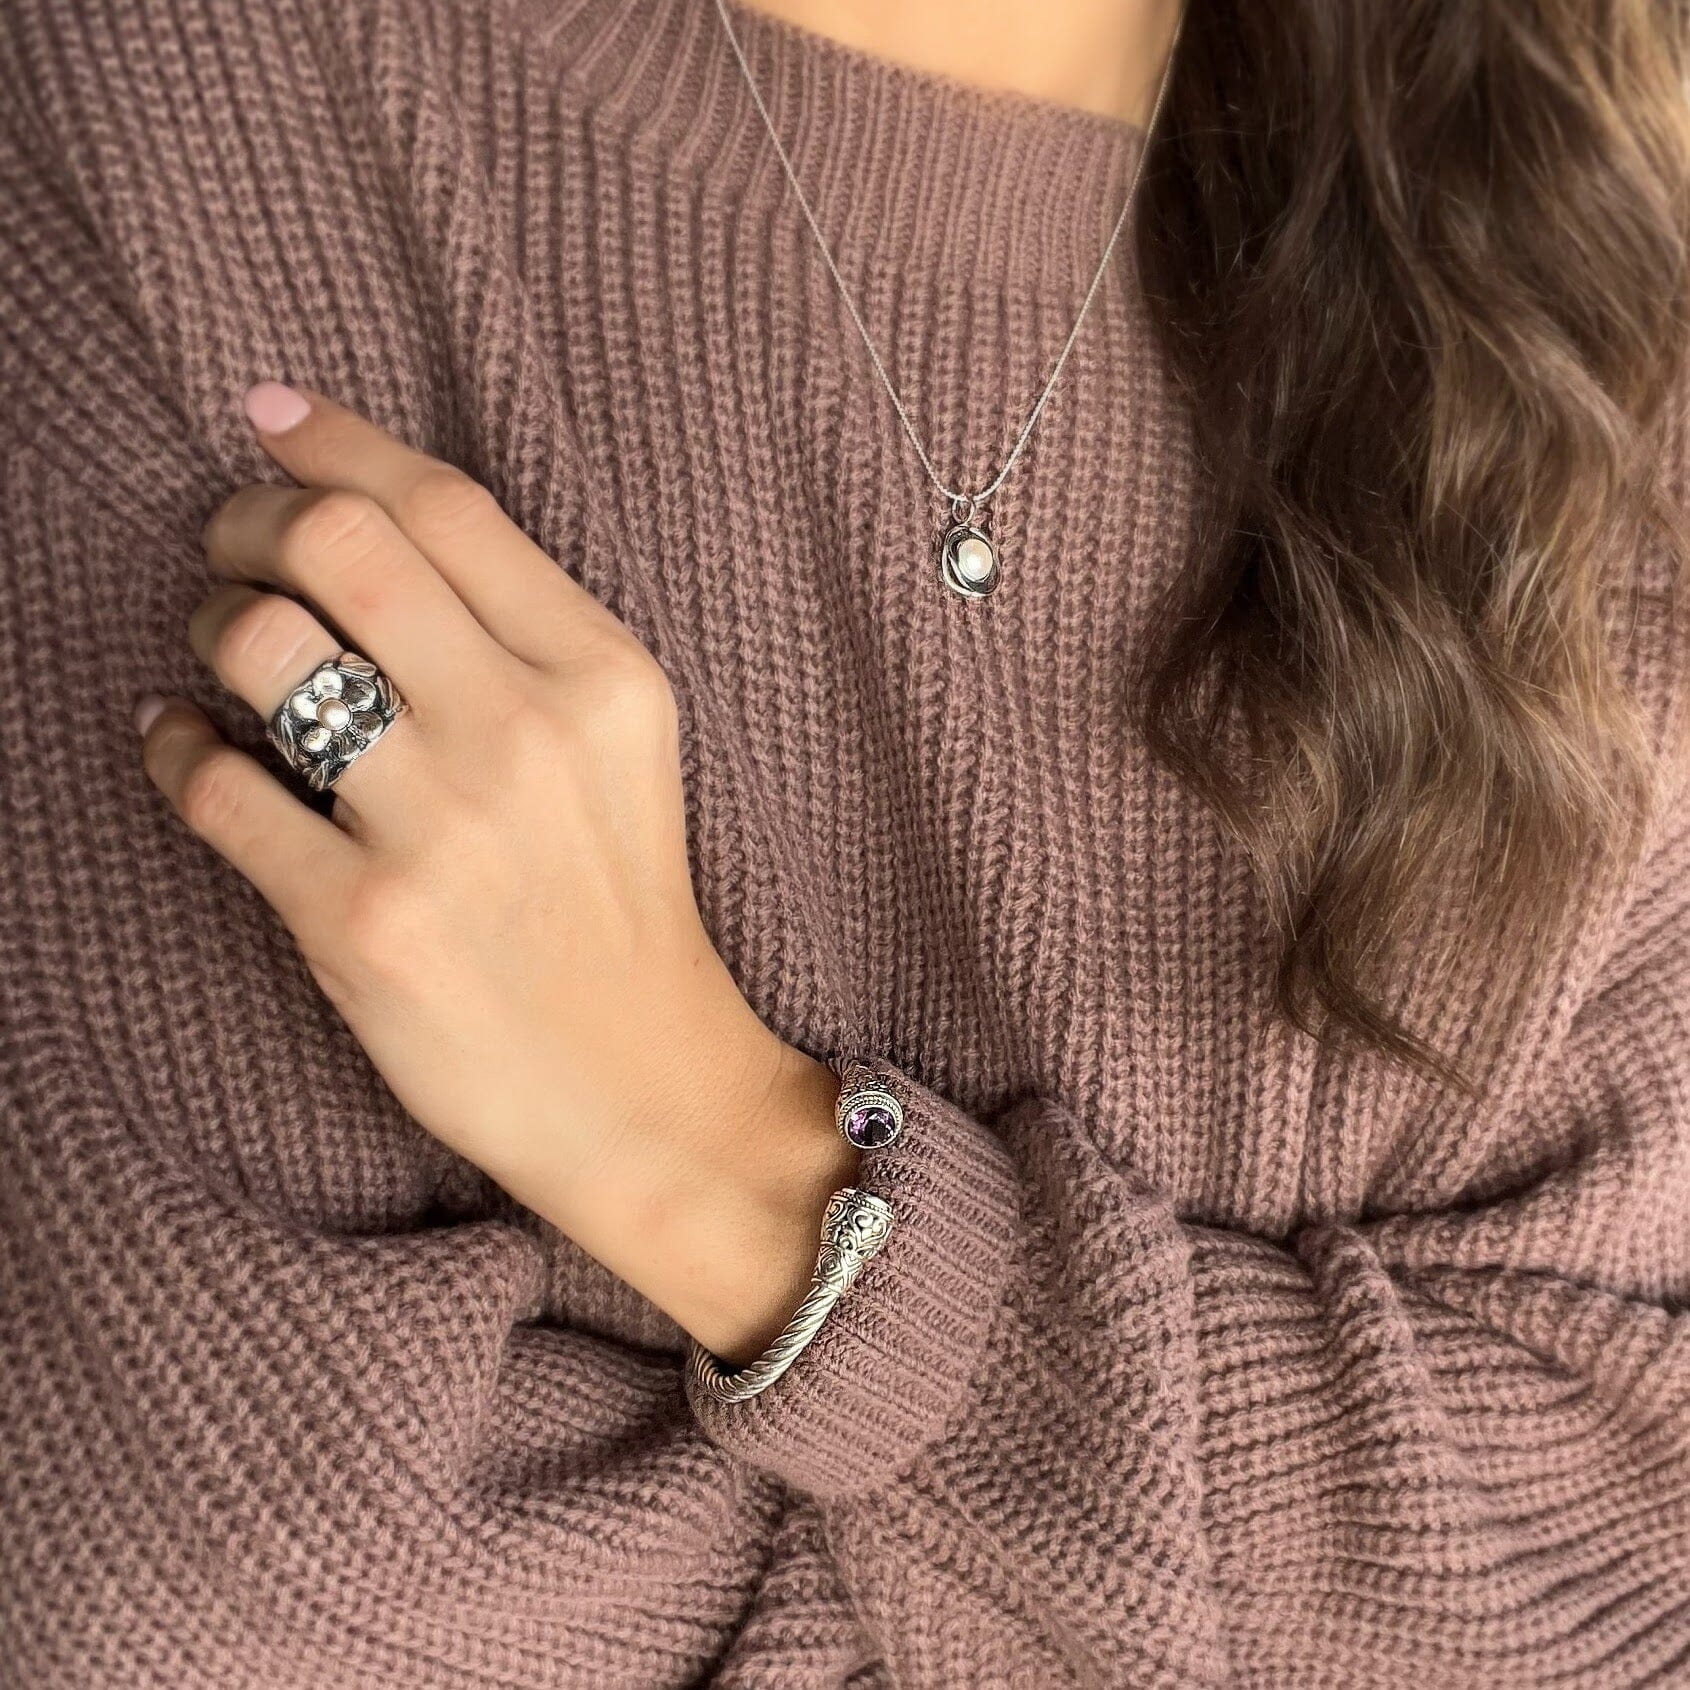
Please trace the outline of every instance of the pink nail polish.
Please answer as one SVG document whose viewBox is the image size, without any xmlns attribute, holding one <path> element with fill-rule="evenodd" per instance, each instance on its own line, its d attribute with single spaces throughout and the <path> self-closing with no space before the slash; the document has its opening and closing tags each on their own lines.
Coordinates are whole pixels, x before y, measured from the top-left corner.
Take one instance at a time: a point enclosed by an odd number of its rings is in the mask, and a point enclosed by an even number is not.
<svg viewBox="0 0 1690 1690">
<path fill-rule="evenodd" d="M 261 433 L 276 435 L 288 431 L 304 420 L 310 410 L 309 402 L 297 392 L 281 383 L 267 380 L 254 384 L 243 397 L 243 407 L 250 424 Z"/>
<path fill-rule="evenodd" d="M 154 693 L 146 693 L 138 700 L 134 710 L 134 721 L 137 732 L 144 736 L 165 706 L 165 701 L 161 696 Z"/>
</svg>

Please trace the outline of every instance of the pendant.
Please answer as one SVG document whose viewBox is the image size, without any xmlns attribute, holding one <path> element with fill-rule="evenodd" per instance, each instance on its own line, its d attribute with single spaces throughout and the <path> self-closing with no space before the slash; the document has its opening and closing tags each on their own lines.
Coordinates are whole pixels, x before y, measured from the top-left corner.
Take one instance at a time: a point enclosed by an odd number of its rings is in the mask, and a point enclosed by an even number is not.
<svg viewBox="0 0 1690 1690">
<path fill-rule="evenodd" d="M 986 528 L 988 515 L 973 498 L 952 499 L 951 521 L 942 534 L 939 552 L 939 569 L 942 582 L 961 597 L 982 598 L 995 591 L 1001 577 L 1001 561 L 997 549 Z"/>
</svg>

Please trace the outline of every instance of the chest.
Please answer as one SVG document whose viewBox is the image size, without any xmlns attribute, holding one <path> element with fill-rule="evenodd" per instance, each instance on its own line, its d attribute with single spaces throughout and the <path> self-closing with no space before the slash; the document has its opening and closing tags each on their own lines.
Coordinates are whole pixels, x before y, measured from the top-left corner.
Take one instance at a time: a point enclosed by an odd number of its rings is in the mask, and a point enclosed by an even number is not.
<svg viewBox="0 0 1690 1690">
<path fill-rule="evenodd" d="M 1436 1099 L 1366 1057 L 1326 1053 L 1268 1013 L 1273 950 L 1247 868 L 1194 798 L 1146 755 L 1127 708 L 1126 675 L 1158 639 L 1161 593 L 1185 563 L 1196 474 L 1186 416 L 1127 265 L 1104 288 L 994 512 L 1005 582 L 989 600 L 967 601 L 940 585 L 935 550 L 942 510 L 800 217 L 773 180 L 706 179 L 647 148 L 625 114 L 581 110 L 527 64 L 464 82 L 502 95 L 497 109 L 463 104 L 439 54 L 398 55 L 402 12 L 360 17 L 375 39 L 323 63 L 321 104 L 344 114 L 314 143 L 334 156 L 306 179 L 277 148 L 234 155 L 205 193 L 231 216 L 258 204 L 217 277 L 188 273 L 169 239 L 130 256 L 158 344 L 219 347 L 178 371 L 188 404 L 229 481 L 254 472 L 232 396 L 258 372 L 303 379 L 478 475 L 533 536 L 623 618 L 662 660 L 681 701 L 690 847 L 705 925 L 757 1010 L 796 1044 L 879 1048 L 980 1112 L 1033 1090 L 1061 1098 L 1187 1214 L 1271 1232 L 1314 1214 L 1352 1213 L 1414 1181 L 1413 1155 Z M 1073 291 L 898 260 L 897 242 L 842 243 L 851 292 L 934 463 L 963 487 L 984 484 L 1006 457 L 1073 319 Z M 113 204 L 152 191 L 110 159 Z M 408 74 L 359 82 L 351 67 L 403 63 Z M 501 50 L 470 28 L 453 47 L 461 55 Z"/>
</svg>

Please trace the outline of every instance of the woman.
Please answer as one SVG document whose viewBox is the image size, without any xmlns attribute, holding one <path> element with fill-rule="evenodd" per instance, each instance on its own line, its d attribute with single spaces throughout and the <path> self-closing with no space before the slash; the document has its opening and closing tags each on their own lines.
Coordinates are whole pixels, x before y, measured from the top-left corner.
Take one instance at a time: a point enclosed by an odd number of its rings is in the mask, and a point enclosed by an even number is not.
<svg viewBox="0 0 1690 1690">
<path fill-rule="evenodd" d="M 10 1682 L 30 1686 L 476 1686 L 1645 1685 L 1690 1676 L 1690 808 L 1686 801 L 1686 52 L 1672 9 L 1511 0 L 1271 7 L 710 0 L 23 0 L 4 27 L 6 1084 L 3 1630 Z"/>
</svg>

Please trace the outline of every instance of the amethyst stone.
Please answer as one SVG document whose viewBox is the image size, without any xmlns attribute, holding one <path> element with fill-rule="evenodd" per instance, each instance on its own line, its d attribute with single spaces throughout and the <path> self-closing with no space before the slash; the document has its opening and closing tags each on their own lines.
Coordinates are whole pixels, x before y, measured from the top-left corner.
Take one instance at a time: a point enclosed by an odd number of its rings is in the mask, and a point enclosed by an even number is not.
<svg viewBox="0 0 1690 1690">
<path fill-rule="evenodd" d="M 881 1094 L 864 1098 L 847 1109 L 842 1123 L 844 1135 L 853 1145 L 863 1150 L 877 1149 L 891 1143 L 901 1130 L 901 1114 L 893 1102 Z"/>
</svg>

